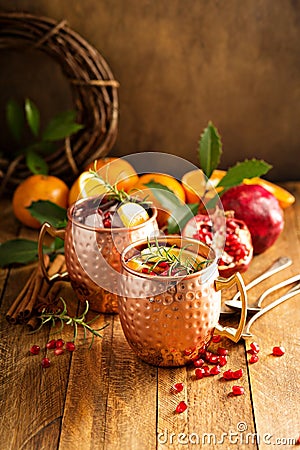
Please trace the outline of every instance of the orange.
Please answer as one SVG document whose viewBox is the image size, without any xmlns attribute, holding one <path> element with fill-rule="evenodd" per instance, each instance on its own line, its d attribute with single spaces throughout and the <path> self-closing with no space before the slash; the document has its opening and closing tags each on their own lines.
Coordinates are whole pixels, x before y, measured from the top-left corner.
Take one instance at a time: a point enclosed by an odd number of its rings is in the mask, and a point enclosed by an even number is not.
<svg viewBox="0 0 300 450">
<path fill-rule="evenodd" d="M 200 199 L 204 194 L 206 182 L 206 178 L 202 170 L 198 169 L 193 170 L 184 174 L 181 181 L 186 195 L 186 199 L 187 203 L 198 203 Z M 220 170 L 214 170 L 209 180 L 212 186 L 215 187 L 224 176 L 226 173 L 226 171 Z M 222 189 L 216 189 L 217 192 Z"/>
<path fill-rule="evenodd" d="M 138 181 L 138 175 L 133 167 L 126 159 L 114 157 L 107 157 L 105 158 L 101 158 L 89 164 L 85 167 L 85 171 L 96 170 L 101 177 L 106 181 L 113 185 L 113 184 L 117 183 L 117 188 L 124 191 L 128 192 L 134 184 L 135 185 Z"/>
<path fill-rule="evenodd" d="M 138 181 L 133 187 L 130 193 L 133 195 L 137 195 L 139 198 L 144 199 L 151 201 L 158 210 L 157 222 L 160 228 L 165 226 L 170 215 L 171 211 L 167 211 L 163 208 L 161 204 L 149 187 L 145 185 L 152 181 L 160 184 L 165 186 L 170 189 L 179 200 L 183 203 L 185 202 L 185 193 L 183 188 L 180 182 L 173 177 L 167 174 L 159 173 L 151 173 L 140 176 Z"/>
<path fill-rule="evenodd" d="M 68 204 L 70 205 L 79 199 L 88 197 L 93 196 L 101 195 L 107 192 L 107 188 L 103 182 L 92 173 L 85 170 L 76 180 L 73 184 L 70 190 L 68 198 Z"/>
<path fill-rule="evenodd" d="M 295 201 L 295 197 L 289 192 L 283 188 L 273 183 L 263 179 L 256 177 L 254 178 L 249 179 L 245 179 L 244 178 L 243 183 L 248 184 L 258 184 L 260 185 L 273 194 L 277 199 L 282 209 L 284 209 L 292 205 Z"/>
<path fill-rule="evenodd" d="M 32 217 L 28 209 L 32 202 L 40 200 L 48 200 L 62 207 L 66 208 L 67 206 L 69 190 L 68 186 L 60 179 L 54 176 L 38 175 L 37 174 L 29 177 L 19 184 L 13 195 L 12 204 L 14 215 L 25 225 L 32 228 L 39 229 L 41 226 L 40 222 L 36 219 Z"/>
</svg>

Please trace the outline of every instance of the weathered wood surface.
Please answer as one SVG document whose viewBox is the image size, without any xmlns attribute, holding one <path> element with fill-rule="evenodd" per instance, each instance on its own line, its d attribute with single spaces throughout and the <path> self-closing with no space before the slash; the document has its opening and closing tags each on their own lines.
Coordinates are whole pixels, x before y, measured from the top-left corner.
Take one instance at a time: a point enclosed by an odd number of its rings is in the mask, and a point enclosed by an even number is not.
<svg viewBox="0 0 300 450">
<path fill-rule="evenodd" d="M 42 370 L 40 364 L 41 356 L 30 356 L 29 349 L 33 343 L 43 348 L 54 332 L 46 327 L 35 334 L 29 334 L 25 326 L 9 325 L 4 316 L 13 300 L 24 284 L 34 265 L 9 269 L 0 269 L 1 314 L 0 371 L 1 450 L 32 449 L 107 449 L 111 450 L 126 449 L 149 450 L 170 448 L 175 449 L 204 447 L 215 449 L 264 449 L 280 445 L 286 449 L 295 447 L 291 439 L 298 439 L 300 432 L 300 380 L 299 361 L 300 295 L 296 296 L 262 317 L 253 325 L 254 339 L 261 347 L 258 364 L 249 364 L 249 342 L 232 343 L 225 339 L 219 344 L 229 349 L 230 355 L 226 369 L 244 368 L 244 377 L 236 382 L 223 380 L 221 375 L 195 380 L 193 368 L 157 369 L 139 360 L 130 349 L 123 335 L 118 316 L 100 316 L 95 324 L 100 327 L 108 322 L 101 339 L 97 339 L 90 351 L 87 344 L 78 346 L 75 352 L 51 357 L 52 365 L 48 370 Z M 285 210 L 285 230 L 275 245 L 265 253 L 255 257 L 244 277 L 245 281 L 249 281 L 266 268 L 280 255 L 291 256 L 294 264 L 249 292 L 249 302 L 273 284 L 298 273 L 300 268 L 300 183 L 289 183 L 288 187 L 298 199 L 294 206 Z M 11 214 L 9 201 L 2 201 L 2 219 L 0 225 L 0 242 L 16 237 L 36 238 L 36 233 L 19 226 Z M 67 283 L 61 294 L 75 312 L 78 305 L 71 288 Z M 234 397 L 229 395 L 233 383 L 245 387 L 245 395 Z M 284 345 L 287 351 L 283 357 L 273 357 L 271 352 L 274 345 Z M 185 400 L 189 408 L 182 414 L 175 414 L 175 409 L 180 400 Z M 177 382 L 184 382 L 184 390 L 179 394 L 170 393 L 171 386 Z M 61 337 L 65 340 L 72 338 L 72 331 L 64 327 Z M 265 303 L 276 297 L 274 293 Z"/>
</svg>

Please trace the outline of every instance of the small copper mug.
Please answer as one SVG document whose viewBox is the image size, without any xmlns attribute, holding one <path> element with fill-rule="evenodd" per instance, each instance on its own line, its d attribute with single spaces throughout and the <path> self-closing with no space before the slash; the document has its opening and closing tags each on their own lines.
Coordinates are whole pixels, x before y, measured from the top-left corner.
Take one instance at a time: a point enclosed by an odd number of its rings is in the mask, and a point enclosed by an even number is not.
<svg viewBox="0 0 300 450">
<path fill-rule="evenodd" d="M 149 208 L 150 218 L 142 224 L 128 228 L 103 228 L 83 223 L 88 211 L 94 210 L 100 202 L 99 197 L 94 197 L 78 200 L 67 211 L 68 221 L 66 229 L 56 229 L 48 223 L 44 223 L 40 231 L 38 245 L 39 261 L 44 275 L 49 281 L 69 279 L 74 290 L 80 301 L 84 302 L 88 301 L 90 309 L 102 313 L 118 313 L 118 279 L 121 269 L 120 255 L 123 249 L 131 243 L 148 236 L 155 236 L 159 234 L 158 226 L 156 221 L 157 213 L 156 208 Z M 65 240 L 65 256 L 67 272 L 63 274 L 56 274 L 50 278 L 44 265 L 43 250 L 43 243 L 47 232 L 53 237 L 58 237 Z"/>
<path fill-rule="evenodd" d="M 227 279 L 218 276 L 217 260 L 213 251 L 204 244 L 194 239 L 177 236 L 168 236 L 156 239 L 159 244 L 182 248 L 188 245 L 188 250 L 211 261 L 208 266 L 201 270 L 181 278 L 168 276 L 153 276 L 143 273 L 136 272 L 127 265 L 127 261 L 147 245 L 145 240 L 133 243 L 123 250 L 121 257 L 122 267 L 124 277 L 122 281 L 123 296 L 119 296 L 119 315 L 124 334 L 130 346 L 141 359 L 155 366 L 183 366 L 195 359 L 209 344 L 215 332 L 236 342 L 239 340 L 246 321 L 247 303 L 245 285 L 239 272 Z M 221 309 L 221 289 L 230 287 L 236 283 L 241 295 L 242 309 L 238 328 L 223 327 L 218 323 Z M 155 243 L 155 240 L 149 242 Z"/>
</svg>

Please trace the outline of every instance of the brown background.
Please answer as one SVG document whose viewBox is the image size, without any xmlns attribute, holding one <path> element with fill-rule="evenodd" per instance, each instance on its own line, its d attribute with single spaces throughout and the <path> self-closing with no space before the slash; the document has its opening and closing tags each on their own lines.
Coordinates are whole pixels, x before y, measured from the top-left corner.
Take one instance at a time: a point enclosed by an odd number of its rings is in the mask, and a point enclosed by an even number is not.
<svg viewBox="0 0 300 450">
<path fill-rule="evenodd" d="M 204 127 L 212 120 L 222 136 L 223 146 L 222 167 L 226 168 L 246 158 L 263 158 L 274 166 L 266 178 L 276 180 L 299 180 L 300 165 L 298 151 L 300 144 L 300 1 L 296 0 L 53 0 L 18 0 L 12 1 L 0 0 L 0 9 L 4 11 L 25 11 L 58 19 L 67 19 L 70 27 L 95 46 L 107 61 L 120 85 L 119 93 L 120 115 L 118 139 L 111 153 L 118 156 L 136 152 L 158 151 L 175 154 L 197 164 L 197 142 Z M 5 103 L 11 95 L 21 99 L 28 95 L 35 100 L 42 111 L 45 120 L 58 110 L 65 109 L 71 101 L 68 86 L 58 68 L 43 55 L 37 55 L 31 60 L 21 55 L 13 55 L 3 51 L 0 55 L 1 72 L 0 77 L 1 123 Z M 2 127 L 1 147 L 10 145 L 6 132 Z"/>
</svg>

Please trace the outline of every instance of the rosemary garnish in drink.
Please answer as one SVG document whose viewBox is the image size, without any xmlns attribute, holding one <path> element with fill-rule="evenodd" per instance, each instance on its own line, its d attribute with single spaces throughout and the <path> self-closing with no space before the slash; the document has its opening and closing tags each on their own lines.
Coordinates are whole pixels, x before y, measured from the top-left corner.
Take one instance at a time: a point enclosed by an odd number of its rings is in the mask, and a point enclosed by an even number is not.
<svg viewBox="0 0 300 450">
<path fill-rule="evenodd" d="M 139 256 L 136 256 L 132 259 L 137 263 L 136 268 L 143 273 L 147 273 L 152 275 L 171 276 L 185 276 L 196 272 L 206 267 L 210 260 L 205 259 L 198 255 L 194 257 L 192 253 L 189 249 L 190 245 L 187 245 L 180 248 L 175 245 L 168 246 L 168 245 L 161 245 L 156 237 L 154 243 L 151 243 L 148 238 L 147 246 L 141 251 Z"/>
</svg>

